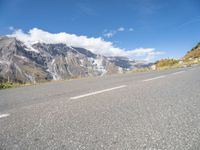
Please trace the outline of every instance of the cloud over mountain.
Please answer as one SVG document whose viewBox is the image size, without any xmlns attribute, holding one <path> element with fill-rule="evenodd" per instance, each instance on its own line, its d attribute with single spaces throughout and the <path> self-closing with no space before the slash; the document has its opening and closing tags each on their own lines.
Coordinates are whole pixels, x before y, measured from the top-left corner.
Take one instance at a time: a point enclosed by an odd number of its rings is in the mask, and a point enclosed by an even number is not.
<svg viewBox="0 0 200 150">
<path fill-rule="evenodd" d="M 151 61 L 152 60 L 158 55 L 162 54 L 164 52 L 157 51 L 153 48 L 141 48 L 130 50 L 122 49 L 124 48 L 115 47 L 112 42 L 108 41 L 106 41 L 100 37 L 99 38 L 89 37 L 81 35 L 71 34 L 65 32 L 55 33 L 50 33 L 37 28 L 33 28 L 26 32 L 20 29 L 15 30 L 12 34 L 11 34 L 7 36 L 15 37 L 20 40 L 24 42 L 26 45 L 30 45 L 37 42 L 52 44 L 61 43 L 66 44 L 69 46 L 80 47 L 85 48 L 93 52 L 94 53 L 103 55 L 108 56 L 123 56 L 127 57 L 131 59 L 142 59 L 147 61 Z"/>
</svg>

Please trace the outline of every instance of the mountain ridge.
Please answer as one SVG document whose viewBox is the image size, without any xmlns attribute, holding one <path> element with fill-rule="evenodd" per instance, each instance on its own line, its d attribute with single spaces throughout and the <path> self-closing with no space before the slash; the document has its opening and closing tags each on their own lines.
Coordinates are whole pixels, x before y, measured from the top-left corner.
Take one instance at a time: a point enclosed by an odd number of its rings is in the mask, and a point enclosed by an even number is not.
<svg viewBox="0 0 200 150">
<path fill-rule="evenodd" d="M 56 44 L 51 44 L 36 42 L 34 44 L 28 45 L 14 37 L 0 36 L 0 82 L 8 81 L 25 83 L 30 82 L 46 81 L 54 80 L 58 80 L 83 77 L 98 76 L 120 73 L 131 69 L 145 67 L 149 65 L 142 62 L 137 62 L 133 60 L 129 60 L 128 58 L 115 56 L 108 57 L 101 55 L 92 53 L 91 51 L 84 48 L 78 47 L 69 46 L 65 44 L 60 43 Z"/>
<path fill-rule="evenodd" d="M 70 47 L 64 44 L 54 44 L 36 43 L 32 45 L 33 50 L 28 47 L 23 43 L 15 38 L 11 37 L 2 37 L 1 35 L 0 40 L 0 81 L 7 80 L 18 82 L 32 82 L 46 80 L 54 80 L 80 77 L 93 76 L 97 76 L 102 75 L 106 73 L 109 74 L 116 73 L 119 71 L 119 67 L 116 66 L 106 58 L 106 57 L 94 54 L 86 49 L 80 48 Z"/>
</svg>

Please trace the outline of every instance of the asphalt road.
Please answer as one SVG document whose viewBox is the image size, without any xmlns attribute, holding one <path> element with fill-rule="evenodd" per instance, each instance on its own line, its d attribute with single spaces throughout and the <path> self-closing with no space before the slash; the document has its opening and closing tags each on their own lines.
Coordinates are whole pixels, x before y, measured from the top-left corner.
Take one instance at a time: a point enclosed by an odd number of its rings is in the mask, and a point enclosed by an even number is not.
<svg viewBox="0 0 200 150">
<path fill-rule="evenodd" d="M 0 91 L 0 150 L 6 149 L 11 150 L 15 149 L 19 150 L 38 149 L 77 149 L 119 149 L 160 150 L 164 149 L 169 150 L 200 150 L 200 66 L 195 67 L 154 72 L 108 76 L 96 78 L 92 78 L 77 80 L 52 82 L 52 83 L 39 84 L 32 86 L 3 90 Z"/>
</svg>

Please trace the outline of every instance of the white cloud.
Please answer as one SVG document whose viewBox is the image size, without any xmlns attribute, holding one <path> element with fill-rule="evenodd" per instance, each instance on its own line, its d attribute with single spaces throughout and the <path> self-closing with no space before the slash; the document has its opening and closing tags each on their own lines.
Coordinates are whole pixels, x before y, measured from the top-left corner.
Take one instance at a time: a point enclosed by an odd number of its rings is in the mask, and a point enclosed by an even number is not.
<svg viewBox="0 0 200 150">
<path fill-rule="evenodd" d="M 119 32 L 121 32 L 125 31 L 125 28 L 123 27 L 119 27 L 119 28 L 115 30 L 110 30 L 109 32 L 106 28 L 104 31 L 104 32 L 103 36 L 107 38 L 111 38 L 112 37 Z"/>
<path fill-rule="evenodd" d="M 133 28 L 129 28 L 130 33 L 131 32 L 135 30 Z"/>
<path fill-rule="evenodd" d="M 13 26 L 9 26 L 9 30 L 13 31 L 14 29 L 14 27 Z"/>
<path fill-rule="evenodd" d="M 114 36 L 115 32 L 109 31 L 111 32 L 104 33 L 104 36 L 108 38 L 110 38 Z"/>
<path fill-rule="evenodd" d="M 121 48 L 115 47 L 112 42 L 106 41 L 105 40 L 101 38 L 87 37 L 87 36 L 71 34 L 63 32 L 57 33 L 50 33 L 37 28 L 33 28 L 26 33 L 20 29 L 16 30 L 10 35 L 7 36 L 10 36 L 15 37 L 19 40 L 23 41 L 25 44 L 29 46 L 34 43 L 39 42 L 52 44 L 61 43 L 66 44 L 69 46 L 80 47 L 85 48 L 93 52 L 93 53 L 100 54 L 106 56 L 123 56 L 127 57 L 131 59 L 140 59 L 148 61 L 154 60 L 156 56 L 162 54 L 162 52 L 158 51 L 157 51 L 153 48 L 142 48 L 130 50 L 125 49 Z"/>
<path fill-rule="evenodd" d="M 121 27 L 116 30 L 119 32 L 125 31 L 125 28 L 123 27 Z"/>
</svg>

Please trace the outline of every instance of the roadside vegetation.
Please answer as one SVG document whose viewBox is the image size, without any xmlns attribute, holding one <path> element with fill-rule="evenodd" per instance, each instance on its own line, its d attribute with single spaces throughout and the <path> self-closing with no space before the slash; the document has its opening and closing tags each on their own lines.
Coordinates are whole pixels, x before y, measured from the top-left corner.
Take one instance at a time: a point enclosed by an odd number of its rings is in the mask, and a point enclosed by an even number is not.
<svg viewBox="0 0 200 150">
<path fill-rule="evenodd" d="M 12 88 L 13 87 L 13 83 L 9 82 L 2 82 L 4 83 L 0 83 L 0 89 Z"/>
<path fill-rule="evenodd" d="M 142 68 L 131 70 L 130 70 L 126 73 L 133 73 L 146 72 L 150 71 L 152 70 L 148 67 L 144 67 L 146 68 Z"/>
<path fill-rule="evenodd" d="M 32 85 L 31 83 L 22 83 L 8 82 L 0 82 L 0 90 L 9 88 L 13 88 L 25 86 Z"/>
<path fill-rule="evenodd" d="M 160 60 L 155 63 L 156 70 L 157 69 L 166 69 L 170 68 L 179 67 L 180 65 L 179 66 L 179 61 L 175 59 L 162 59 Z"/>
</svg>

